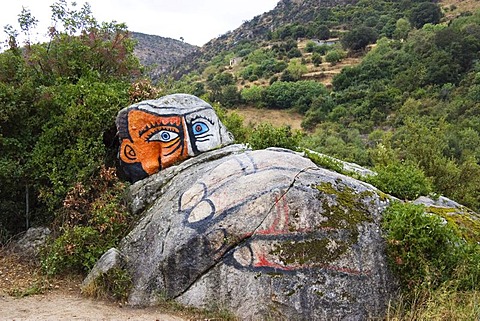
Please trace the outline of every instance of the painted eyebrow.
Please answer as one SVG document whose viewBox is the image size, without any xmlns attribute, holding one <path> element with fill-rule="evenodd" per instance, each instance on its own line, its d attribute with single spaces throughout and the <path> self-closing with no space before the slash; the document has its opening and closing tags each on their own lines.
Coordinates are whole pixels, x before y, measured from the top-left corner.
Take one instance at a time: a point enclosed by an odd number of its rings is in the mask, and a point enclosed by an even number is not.
<svg viewBox="0 0 480 321">
<path fill-rule="evenodd" d="M 190 121 L 190 122 L 194 122 L 196 120 L 201 118 L 202 119 L 206 120 L 212 124 L 213 125 L 214 125 L 214 121 L 211 119 L 205 116 L 201 115 L 197 115 L 193 117 Z"/>
<path fill-rule="evenodd" d="M 176 130 L 180 130 L 180 126 L 174 123 L 167 123 L 165 124 L 161 122 L 156 122 L 148 124 L 143 128 L 143 129 L 139 131 L 139 137 L 140 137 L 147 132 L 153 128 L 162 127 L 172 127 L 178 129 Z"/>
</svg>

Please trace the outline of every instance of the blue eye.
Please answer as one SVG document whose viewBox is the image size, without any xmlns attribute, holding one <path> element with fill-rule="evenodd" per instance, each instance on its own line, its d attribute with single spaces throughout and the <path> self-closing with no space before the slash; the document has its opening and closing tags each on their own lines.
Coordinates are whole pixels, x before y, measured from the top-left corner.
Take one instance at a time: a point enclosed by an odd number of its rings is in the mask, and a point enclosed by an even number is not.
<svg viewBox="0 0 480 321">
<path fill-rule="evenodd" d="M 192 124 L 193 132 L 194 135 L 199 135 L 205 133 L 209 131 L 209 127 L 203 122 L 195 122 L 197 123 Z"/>
<path fill-rule="evenodd" d="M 149 142 L 152 141 L 168 142 L 173 140 L 177 138 L 179 136 L 178 133 L 172 131 L 164 130 L 160 130 L 149 137 L 148 140 Z"/>
</svg>

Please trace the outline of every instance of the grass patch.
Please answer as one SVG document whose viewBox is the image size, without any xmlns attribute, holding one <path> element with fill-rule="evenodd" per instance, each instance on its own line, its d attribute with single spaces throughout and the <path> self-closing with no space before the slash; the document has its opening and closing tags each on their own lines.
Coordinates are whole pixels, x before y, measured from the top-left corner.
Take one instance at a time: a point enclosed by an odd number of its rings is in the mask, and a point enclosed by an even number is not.
<svg viewBox="0 0 480 321">
<path fill-rule="evenodd" d="M 467 320 L 476 321 L 480 319 L 480 292 L 475 290 L 465 291 L 458 290 L 458 288 L 450 284 L 445 284 L 434 290 L 423 289 L 416 292 L 412 301 L 403 296 L 389 306 L 386 317 L 386 321 L 421 320 Z"/>
<path fill-rule="evenodd" d="M 159 295 L 156 306 L 167 313 L 178 315 L 186 317 L 190 320 L 206 320 L 213 321 L 217 320 L 228 321 L 237 321 L 238 319 L 233 313 L 223 307 L 219 305 L 213 304 L 206 308 L 200 308 L 185 306 L 173 300 L 168 299 L 163 295 Z"/>
</svg>

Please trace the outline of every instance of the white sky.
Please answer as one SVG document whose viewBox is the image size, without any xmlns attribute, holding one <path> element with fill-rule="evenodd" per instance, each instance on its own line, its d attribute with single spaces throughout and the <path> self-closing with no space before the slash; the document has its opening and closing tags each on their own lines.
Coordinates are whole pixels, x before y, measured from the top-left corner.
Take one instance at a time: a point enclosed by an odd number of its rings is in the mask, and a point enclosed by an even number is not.
<svg viewBox="0 0 480 321">
<path fill-rule="evenodd" d="M 109 22 L 113 20 L 126 23 L 129 30 L 149 34 L 176 39 L 183 37 L 185 42 L 195 45 L 201 46 L 210 40 L 238 27 L 245 21 L 271 10 L 275 7 L 279 0 L 89 0 L 77 0 L 76 8 L 80 9 L 85 2 L 89 2 L 94 17 L 100 22 L 104 21 Z M 4 41 L 7 37 L 2 28 L 8 24 L 13 25 L 15 29 L 20 30 L 17 20 L 23 6 L 29 9 L 38 21 L 37 34 L 32 37 L 32 41 L 43 39 L 42 35 L 46 34 L 51 18 L 51 6 L 56 0 L 2 0 L 0 14 L 0 40 Z M 72 0 L 66 0 L 70 4 Z"/>
</svg>

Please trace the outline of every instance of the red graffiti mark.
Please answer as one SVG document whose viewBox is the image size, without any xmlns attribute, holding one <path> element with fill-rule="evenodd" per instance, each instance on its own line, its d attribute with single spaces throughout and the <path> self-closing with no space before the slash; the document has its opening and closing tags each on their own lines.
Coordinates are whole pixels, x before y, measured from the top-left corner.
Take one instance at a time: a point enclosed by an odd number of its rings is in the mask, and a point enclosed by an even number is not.
<svg viewBox="0 0 480 321">
<path fill-rule="evenodd" d="M 327 270 L 339 272 L 352 275 L 370 275 L 370 271 L 361 271 L 357 269 L 346 267 L 322 264 L 291 264 L 286 266 L 284 265 L 269 261 L 266 254 L 259 251 L 253 254 L 255 255 L 257 263 L 252 264 L 252 268 L 270 268 L 278 270 L 287 271 L 293 271 L 303 269 L 308 269 L 321 268 Z"/>
<path fill-rule="evenodd" d="M 289 267 L 285 266 L 275 263 L 268 261 L 265 254 L 263 253 L 258 253 L 256 254 L 258 261 L 258 263 L 253 264 L 253 267 L 266 267 L 284 270 L 290 271 L 288 270 L 293 270 L 296 268 L 294 267 Z"/>
<path fill-rule="evenodd" d="M 289 209 L 288 204 L 286 200 L 285 195 L 279 197 L 281 198 L 276 197 L 275 204 L 275 216 L 274 220 L 270 226 L 266 229 L 258 231 L 254 234 L 265 235 L 275 235 L 288 234 L 292 233 L 288 230 L 289 218 Z"/>
<path fill-rule="evenodd" d="M 291 271 L 303 269 L 307 269 L 322 268 L 326 270 L 334 271 L 352 275 L 370 275 L 370 271 L 363 272 L 359 270 L 353 268 L 336 266 L 330 265 L 321 264 L 301 265 L 290 265 L 286 266 L 268 261 L 265 254 L 257 253 L 258 263 L 253 264 L 253 268 L 266 267 L 286 271 Z"/>
<path fill-rule="evenodd" d="M 285 265 L 273 262 L 271 257 L 272 255 L 261 250 L 250 247 L 251 248 L 255 263 L 251 263 L 250 267 L 255 268 L 269 268 L 284 271 L 294 271 L 304 269 L 313 269 L 317 268 L 344 273 L 352 275 L 369 275 L 371 271 L 361 271 L 357 269 L 312 262 L 311 264 L 296 264 L 289 263 Z M 290 216 L 288 204 L 285 195 L 276 198 L 273 222 L 266 228 L 253 232 L 245 233 L 243 238 L 248 238 L 257 235 L 279 236 L 280 235 L 295 235 L 307 233 L 312 231 L 312 227 L 298 228 L 293 231 L 289 229 Z M 338 230 L 331 227 L 322 227 L 320 226 L 316 229 L 327 231 Z"/>
</svg>

